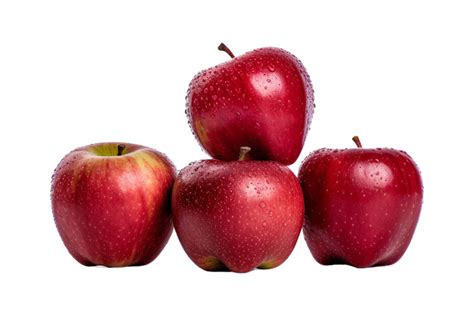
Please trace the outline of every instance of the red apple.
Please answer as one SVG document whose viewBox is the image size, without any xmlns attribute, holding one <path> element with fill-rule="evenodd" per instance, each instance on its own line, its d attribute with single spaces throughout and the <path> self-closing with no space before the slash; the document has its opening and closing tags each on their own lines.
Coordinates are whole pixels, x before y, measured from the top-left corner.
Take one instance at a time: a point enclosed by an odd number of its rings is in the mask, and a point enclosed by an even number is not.
<svg viewBox="0 0 474 316">
<path fill-rule="evenodd" d="M 286 165 L 294 163 L 301 152 L 312 118 L 314 105 L 313 90 L 309 75 L 300 61 L 293 55 L 283 49 L 275 48 L 260 48 L 236 58 L 225 45 L 221 44 L 218 49 L 227 51 L 233 60 L 201 72 L 191 81 L 187 96 L 187 113 L 190 125 L 197 139 L 205 150 L 214 158 L 229 161 L 236 160 L 241 146 L 248 146 L 252 148 L 250 155 L 255 160 L 274 160 Z"/>
<path fill-rule="evenodd" d="M 239 161 L 227 162 L 216 160 L 202 160 L 191 164 L 179 172 L 173 190 L 172 203 L 173 221 L 178 237 L 184 249 L 193 262 L 203 269 L 211 271 L 226 270 L 237 272 L 247 272 L 256 268 L 269 269 L 277 266 L 284 262 L 293 250 L 302 226 L 304 211 L 304 202 L 302 192 L 296 177 L 288 168 L 276 162 L 268 161 Z"/>
<path fill-rule="evenodd" d="M 102 265 L 112 267 L 135 265 L 144 265 L 154 260 L 165 246 L 172 232 L 170 201 L 172 187 L 176 173 L 175 168 L 165 155 L 155 150 L 135 144 L 119 143 L 100 143 L 79 148 L 66 155 L 55 170 L 52 181 L 51 196 L 53 213 L 58 231 L 67 249 L 76 260 L 84 265 Z"/>
<path fill-rule="evenodd" d="M 304 161 L 298 174 L 305 198 L 305 209 L 304 236 L 314 258 L 323 265 L 338 264 L 348 264 L 359 268 L 394 264 L 399 260 L 407 249 L 415 230 L 421 209 L 423 189 L 420 173 L 415 163 L 409 155 L 402 151 L 387 148 L 369 149 L 358 148 L 341 150 L 321 149 L 310 154 Z M 361 147 L 359 139 L 354 137 L 356 144 Z"/>
</svg>

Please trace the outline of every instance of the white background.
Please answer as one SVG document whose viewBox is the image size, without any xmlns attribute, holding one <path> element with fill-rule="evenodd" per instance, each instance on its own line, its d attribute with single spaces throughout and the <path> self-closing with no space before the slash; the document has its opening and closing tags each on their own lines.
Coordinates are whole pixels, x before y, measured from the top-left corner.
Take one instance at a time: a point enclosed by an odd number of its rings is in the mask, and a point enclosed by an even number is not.
<svg viewBox="0 0 474 316">
<path fill-rule="evenodd" d="M 473 315 L 473 191 L 472 109 L 474 105 L 474 12 L 471 1 L 239 1 L 211 3 L 207 1 L 93 1 L 4 1 L 0 2 L 0 243 L 0 315 L 167 315 L 171 314 L 194 315 L 293 315 L 300 314 L 393 315 L 408 314 Z M 346 266 L 322 266 L 315 262 L 301 237 L 292 255 L 281 267 L 267 271 L 255 271 L 245 274 L 203 272 L 188 259 L 174 234 L 157 260 L 145 267 L 113 269 L 83 267 L 73 260 L 64 247 L 55 228 L 49 202 L 50 179 L 56 165 L 62 157 L 75 147 L 101 141 L 129 141 L 153 147 L 167 154 L 180 169 L 193 160 L 206 158 L 189 130 L 184 112 L 184 99 L 189 81 L 198 71 L 227 60 L 227 55 L 215 49 L 222 40 L 238 55 L 258 47 L 277 46 L 289 50 L 304 62 L 314 82 L 317 106 L 311 130 L 300 158 L 291 168 L 295 173 L 306 154 L 320 147 L 352 147 L 351 137 L 358 133 L 365 147 L 395 147 L 409 152 L 421 168 L 425 189 L 425 198 L 420 221 L 412 243 L 402 260 L 393 266 L 361 270 Z"/>
</svg>

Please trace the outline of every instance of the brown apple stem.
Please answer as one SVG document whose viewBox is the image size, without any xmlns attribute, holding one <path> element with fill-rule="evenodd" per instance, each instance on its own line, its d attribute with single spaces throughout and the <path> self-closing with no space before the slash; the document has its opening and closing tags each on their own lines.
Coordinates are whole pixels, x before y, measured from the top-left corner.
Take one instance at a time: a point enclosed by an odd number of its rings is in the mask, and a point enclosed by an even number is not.
<svg viewBox="0 0 474 316">
<path fill-rule="evenodd" d="M 222 43 L 218 46 L 218 50 L 226 52 L 231 58 L 234 58 L 235 56 L 229 48 L 223 43 Z"/>
<path fill-rule="evenodd" d="M 360 140 L 358 136 L 355 136 L 351 139 L 354 141 L 358 148 L 362 148 L 362 145 Z"/>
<path fill-rule="evenodd" d="M 125 145 L 121 144 L 120 143 L 117 147 L 117 156 L 121 156 L 122 155 L 124 150 L 126 147 Z"/>
<path fill-rule="evenodd" d="M 251 148 L 247 146 L 243 146 L 241 147 L 240 148 L 239 156 L 238 160 L 241 161 L 242 161 L 246 160 L 248 152 L 251 151 Z"/>
</svg>

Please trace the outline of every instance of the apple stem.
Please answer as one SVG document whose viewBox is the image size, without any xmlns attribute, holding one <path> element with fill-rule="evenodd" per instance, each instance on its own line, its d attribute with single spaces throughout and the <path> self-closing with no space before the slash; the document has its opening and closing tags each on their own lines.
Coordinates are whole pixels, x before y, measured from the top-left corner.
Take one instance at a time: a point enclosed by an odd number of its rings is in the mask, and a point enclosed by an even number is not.
<svg viewBox="0 0 474 316">
<path fill-rule="evenodd" d="M 362 148 L 362 145 L 360 140 L 358 136 L 355 136 L 351 139 L 354 141 L 358 148 Z"/>
<path fill-rule="evenodd" d="M 251 148 L 247 146 L 243 146 L 241 147 L 240 148 L 239 156 L 238 160 L 241 161 L 242 161 L 246 160 L 248 152 L 252 149 Z"/>
<path fill-rule="evenodd" d="M 117 147 L 117 155 L 120 156 L 122 155 L 124 150 L 126 147 L 125 145 L 121 144 L 120 143 Z"/>
<path fill-rule="evenodd" d="M 218 50 L 226 52 L 231 58 L 234 58 L 235 56 L 229 48 L 223 43 L 222 43 L 218 46 Z"/>
</svg>

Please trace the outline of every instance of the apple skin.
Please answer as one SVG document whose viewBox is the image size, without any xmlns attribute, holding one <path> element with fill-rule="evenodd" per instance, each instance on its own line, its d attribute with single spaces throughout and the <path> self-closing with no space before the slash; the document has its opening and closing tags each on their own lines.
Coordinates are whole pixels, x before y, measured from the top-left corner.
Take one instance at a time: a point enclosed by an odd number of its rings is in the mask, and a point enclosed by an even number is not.
<svg viewBox="0 0 474 316">
<path fill-rule="evenodd" d="M 314 105 L 313 88 L 308 74 L 302 63 L 293 55 L 282 49 L 269 47 L 254 50 L 227 62 L 201 72 L 194 77 L 190 84 L 186 100 L 186 111 L 191 128 L 201 146 L 212 157 L 220 160 L 231 161 L 237 157 L 241 146 L 251 146 L 250 157 L 255 160 L 270 160 L 277 161 L 285 165 L 289 165 L 295 162 L 301 151 L 312 120 Z"/>
<path fill-rule="evenodd" d="M 165 155 L 153 149 L 138 145 L 125 143 L 98 143 L 76 149 L 64 157 L 56 169 L 52 178 L 51 197 L 54 219 L 61 238 L 71 255 L 80 263 L 87 266 L 98 265 L 117 267 L 148 264 L 157 257 L 166 244 L 172 232 L 170 201 L 172 188 L 176 174 L 175 167 Z M 119 145 L 124 146 L 121 156 L 117 155 Z"/>
<path fill-rule="evenodd" d="M 314 258 L 323 265 L 346 264 L 361 268 L 376 266 L 390 265 L 398 261 L 407 249 L 415 230 L 421 210 L 423 190 L 420 173 L 415 163 L 409 155 L 402 151 L 391 149 L 366 149 L 358 148 L 344 150 L 320 149 L 310 154 L 303 162 L 299 172 L 299 179 L 305 196 L 305 218 L 303 230 L 306 242 Z"/>
<path fill-rule="evenodd" d="M 304 202 L 302 192 L 296 177 L 288 168 L 276 162 L 264 161 L 242 161 L 226 162 L 215 160 L 203 160 L 189 165 L 179 172 L 173 189 L 172 202 L 173 221 L 177 235 L 185 251 L 192 261 L 202 269 L 210 271 L 224 271 L 247 272 L 256 268 L 267 269 L 276 267 L 283 263 L 291 253 L 296 243 L 302 227 L 304 212 Z"/>
</svg>

